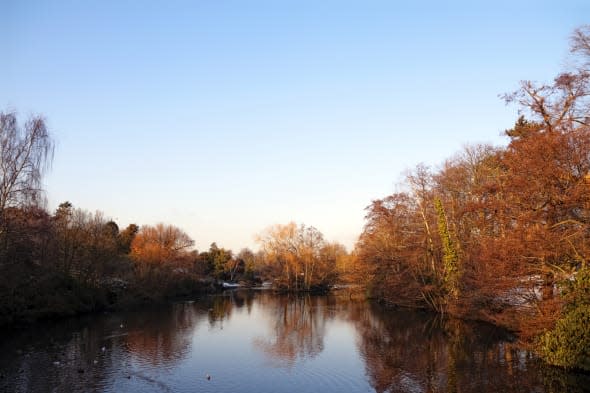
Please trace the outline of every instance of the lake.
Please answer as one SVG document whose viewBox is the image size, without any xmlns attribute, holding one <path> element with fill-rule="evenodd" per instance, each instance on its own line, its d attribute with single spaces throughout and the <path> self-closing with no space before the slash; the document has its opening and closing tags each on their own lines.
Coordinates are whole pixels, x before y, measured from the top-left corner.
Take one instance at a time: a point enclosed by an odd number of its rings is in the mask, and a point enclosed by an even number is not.
<svg viewBox="0 0 590 393">
<path fill-rule="evenodd" d="M 518 348 L 506 333 L 490 325 L 448 320 L 420 311 L 390 309 L 339 293 L 323 296 L 295 296 L 279 295 L 269 291 L 245 291 L 239 290 L 188 301 L 148 308 L 138 311 L 92 315 L 55 322 L 45 322 L 4 336 L 0 344 L 0 391 L 12 392 L 323 392 L 583 392 L 590 383 L 590 375 L 568 372 L 545 366 L 529 353 Z"/>
</svg>

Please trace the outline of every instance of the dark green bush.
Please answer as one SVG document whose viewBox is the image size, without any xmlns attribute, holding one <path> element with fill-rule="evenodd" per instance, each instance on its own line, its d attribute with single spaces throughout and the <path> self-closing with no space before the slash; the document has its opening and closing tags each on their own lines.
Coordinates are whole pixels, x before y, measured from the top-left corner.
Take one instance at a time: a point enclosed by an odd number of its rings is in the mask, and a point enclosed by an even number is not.
<svg viewBox="0 0 590 393">
<path fill-rule="evenodd" d="M 563 315 L 557 322 L 553 329 L 544 333 L 540 338 L 539 351 L 542 357 L 550 364 L 567 368 L 576 368 L 590 371 L 590 270 L 586 268 L 579 271 L 574 280 L 567 283 L 564 295 L 566 302 Z"/>
</svg>

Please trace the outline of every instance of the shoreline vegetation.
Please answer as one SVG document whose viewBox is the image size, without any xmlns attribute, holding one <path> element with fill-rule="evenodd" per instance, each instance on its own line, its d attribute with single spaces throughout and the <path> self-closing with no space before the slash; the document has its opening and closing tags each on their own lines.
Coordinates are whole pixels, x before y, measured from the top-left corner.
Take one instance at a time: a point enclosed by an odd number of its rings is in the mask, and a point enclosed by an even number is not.
<svg viewBox="0 0 590 393">
<path fill-rule="evenodd" d="M 420 164 L 408 172 L 401 191 L 374 201 L 367 207 L 366 224 L 352 253 L 340 244 L 326 241 L 319 229 L 294 222 L 271 226 L 258 235 L 259 252 L 245 248 L 236 253 L 213 244 L 205 251 L 193 250 L 194 241 L 181 229 L 169 224 L 141 225 L 131 224 L 123 229 L 100 212 L 92 213 L 64 202 L 52 213 L 43 208 L 42 178 L 53 158 L 54 144 L 41 116 L 32 116 L 21 126 L 15 113 L 0 113 L 0 290 L 0 326 L 7 327 L 43 319 L 97 311 L 122 309 L 220 290 L 219 282 L 265 285 L 280 291 L 295 292 L 327 291 L 335 285 L 359 285 L 356 291 L 390 305 L 430 310 L 455 317 L 489 322 L 512 331 L 521 343 L 536 352 L 546 363 L 564 368 L 590 371 L 590 134 L 590 26 L 583 26 L 572 33 L 570 66 L 545 85 L 524 80 L 517 91 L 503 96 L 507 103 L 517 104 L 521 114 L 511 129 L 505 131 L 507 146 L 469 145 L 435 170 Z"/>
</svg>

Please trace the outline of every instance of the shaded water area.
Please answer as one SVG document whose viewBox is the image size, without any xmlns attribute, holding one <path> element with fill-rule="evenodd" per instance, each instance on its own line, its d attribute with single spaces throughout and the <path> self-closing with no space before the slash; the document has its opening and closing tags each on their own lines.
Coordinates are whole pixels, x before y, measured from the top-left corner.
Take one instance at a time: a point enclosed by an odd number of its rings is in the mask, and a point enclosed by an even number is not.
<svg viewBox="0 0 590 393">
<path fill-rule="evenodd" d="M 415 311 L 385 309 L 377 305 L 335 294 L 324 296 L 286 296 L 264 291 L 232 291 L 219 295 L 137 311 L 97 315 L 42 324 L 4 336 L 0 342 L 0 391 L 21 392 L 323 392 L 583 392 L 586 386 L 590 387 L 590 376 L 567 372 L 544 366 L 530 354 L 517 348 L 503 332 L 491 326 L 441 319 L 429 314 Z"/>
</svg>

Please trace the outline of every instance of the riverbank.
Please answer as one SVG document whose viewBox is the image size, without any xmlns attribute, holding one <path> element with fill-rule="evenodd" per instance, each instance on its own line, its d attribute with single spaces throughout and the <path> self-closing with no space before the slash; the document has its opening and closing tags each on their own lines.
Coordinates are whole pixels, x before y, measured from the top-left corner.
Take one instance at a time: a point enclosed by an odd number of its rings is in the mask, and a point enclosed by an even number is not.
<svg viewBox="0 0 590 393">
<path fill-rule="evenodd" d="M 12 329 L 30 325 L 42 320 L 54 320 L 86 314 L 98 313 L 106 311 L 116 311 L 136 309 L 152 304 L 159 304 L 203 294 L 213 293 L 219 290 L 211 281 L 186 276 L 177 278 L 172 285 L 156 285 L 147 279 L 131 281 L 118 280 L 100 285 L 88 285 L 72 278 L 55 272 L 43 272 L 42 274 L 32 275 L 20 285 L 13 287 L 11 292 L 3 291 L 0 295 L 0 329 Z"/>
</svg>

